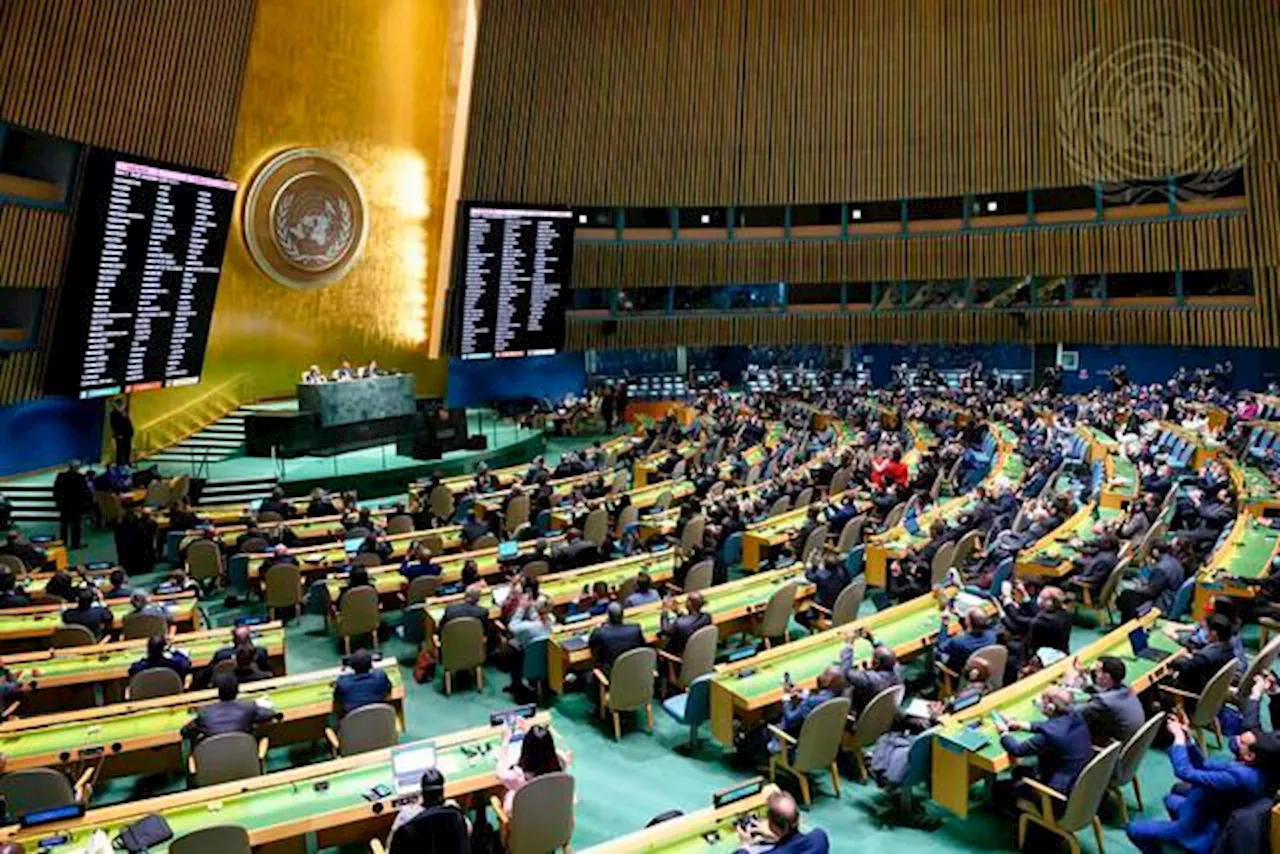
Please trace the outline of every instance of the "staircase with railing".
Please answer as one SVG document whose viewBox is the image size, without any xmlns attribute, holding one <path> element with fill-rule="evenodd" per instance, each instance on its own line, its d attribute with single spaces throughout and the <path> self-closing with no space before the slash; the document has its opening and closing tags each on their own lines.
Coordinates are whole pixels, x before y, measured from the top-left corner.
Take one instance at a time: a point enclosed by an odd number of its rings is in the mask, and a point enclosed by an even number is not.
<svg viewBox="0 0 1280 854">
<path fill-rule="evenodd" d="M 224 458 L 243 444 L 243 430 L 239 428 L 235 414 L 241 405 L 251 400 L 252 390 L 248 375 L 240 374 L 206 390 L 196 398 L 136 428 L 134 442 L 135 456 L 156 462 L 189 463 L 199 468 L 208 462 Z"/>
</svg>

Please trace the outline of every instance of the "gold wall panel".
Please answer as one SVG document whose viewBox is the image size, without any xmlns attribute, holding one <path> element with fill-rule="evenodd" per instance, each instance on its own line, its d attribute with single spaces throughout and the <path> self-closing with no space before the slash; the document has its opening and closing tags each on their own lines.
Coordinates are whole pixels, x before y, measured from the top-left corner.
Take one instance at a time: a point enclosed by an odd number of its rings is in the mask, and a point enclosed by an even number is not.
<svg viewBox="0 0 1280 854">
<path fill-rule="evenodd" d="M 419 394 L 443 393 L 445 363 L 426 358 L 428 313 L 436 271 L 456 84 L 449 67 L 461 22 L 450 0 L 260 0 L 249 50 L 229 175 L 244 188 L 262 163 L 281 150 L 297 146 L 324 148 L 338 156 L 357 176 L 365 196 L 370 230 L 362 259 L 341 282 L 311 291 L 292 290 L 272 281 L 249 259 L 238 224 L 228 244 L 201 385 L 212 389 L 237 376 L 247 376 L 251 398 L 292 396 L 299 373 L 314 362 L 328 369 L 344 358 L 356 362 L 376 358 L 382 366 L 416 373 Z M 134 420 L 144 422 L 202 394 L 200 386 L 136 395 Z"/>
<path fill-rule="evenodd" d="M 214 171 L 226 170 L 230 155 L 242 72 L 254 15 L 255 0 L 220 0 L 216 3 L 145 0 L 0 0 L 0 120 L 79 142 Z M 71 222 L 67 212 L 0 204 L 0 286 L 48 289 L 36 350 L 12 354 L 0 364 L 0 405 L 41 396 L 69 237 Z"/>
</svg>

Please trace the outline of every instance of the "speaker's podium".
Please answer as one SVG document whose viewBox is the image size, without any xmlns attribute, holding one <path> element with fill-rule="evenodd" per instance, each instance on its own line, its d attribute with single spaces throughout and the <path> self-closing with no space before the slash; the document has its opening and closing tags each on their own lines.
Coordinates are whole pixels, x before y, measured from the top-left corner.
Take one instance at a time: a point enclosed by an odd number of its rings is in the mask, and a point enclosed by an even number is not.
<svg viewBox="0 0 1280 854">
<path fill-rule="evenodd" d="M 363 379 L 297 386 L 297 410 L 256 410 L 245 417 L 246 453 L 250 456 L 275 456 L 283 458 L 306 456 L 329 456 L 395 442 L 402 455 L 433 459 L 447 451 L 468 446 L 465 411 L 456 415 L 440 408 L 438 399 L 417 399 L 414 376 L 410 374 L 396 374 Z"/>
</svg>

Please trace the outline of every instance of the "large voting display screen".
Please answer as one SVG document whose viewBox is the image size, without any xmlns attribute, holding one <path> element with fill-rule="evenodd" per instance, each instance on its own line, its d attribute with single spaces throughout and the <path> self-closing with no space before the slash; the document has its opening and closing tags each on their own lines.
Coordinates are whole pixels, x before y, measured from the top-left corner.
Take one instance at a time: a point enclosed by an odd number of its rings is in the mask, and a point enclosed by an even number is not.
<svg viewBox="0 0 1280 854">
<path fill-rule="evenodd" d="M 460 261 L 451 299 L 451 354 L 466 361 L 554 354 L 563 348 L 573 249 L 574 226 L 573 213 L 567 209 L 541 209 L 501 205 L 473 204 L 463 205 Z"/>
<path fill-rule="evenodd" d="M 218 177 L 194 173 L 181 167 L 146 162 L 102 149 L 87 151 L 74 218 L 71 252 L 60 300 L 48 385 L 50 392 L 88 398 L 199 382 L 233 209 L 236 184 Z"/>
</svg>

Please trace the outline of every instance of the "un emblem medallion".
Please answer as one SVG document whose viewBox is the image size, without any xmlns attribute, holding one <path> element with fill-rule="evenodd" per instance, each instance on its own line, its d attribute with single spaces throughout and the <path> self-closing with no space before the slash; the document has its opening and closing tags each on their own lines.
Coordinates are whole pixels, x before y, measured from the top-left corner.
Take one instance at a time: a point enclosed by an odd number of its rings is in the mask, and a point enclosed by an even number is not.
<svg viewBox="0 0 1280 854">
<path fill-rule="evenodd" d="M 259 170 L 250 184 L 243 208 L 243 231 L 247 249 L 257 265 L 274 280 L 291 288 L 308 289 L 322 287 L 338 281 L 359 261 L 368 229 L 363 195 L 354 174 L 333 155 L 318 149 L 294 148 L 276 155 Z"/>
</svg>

